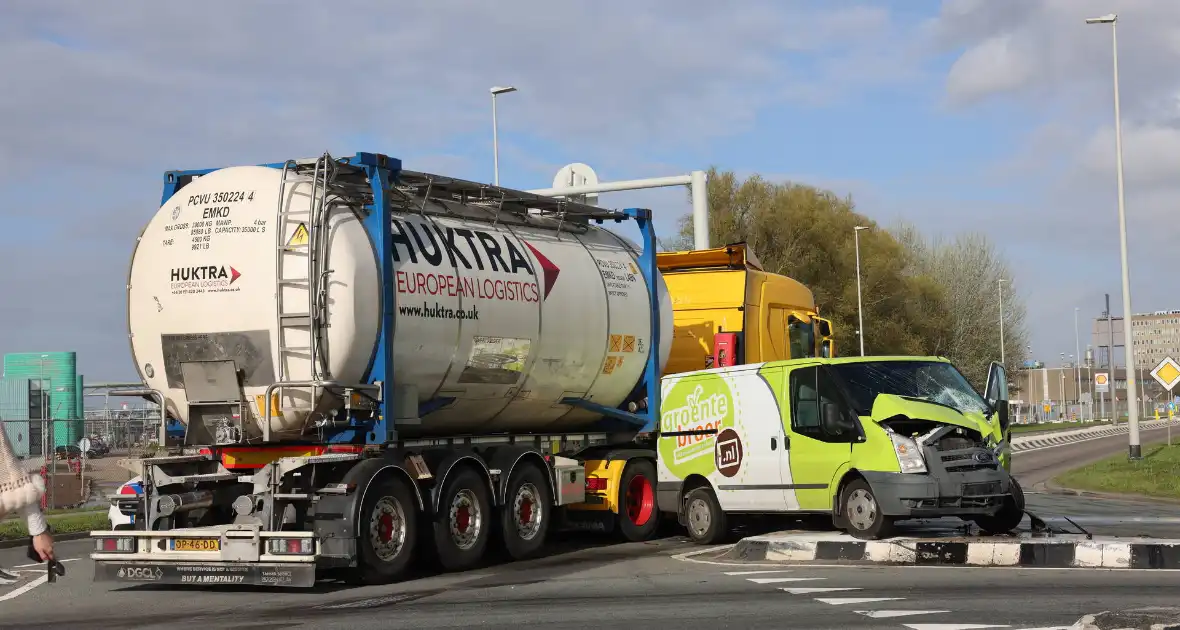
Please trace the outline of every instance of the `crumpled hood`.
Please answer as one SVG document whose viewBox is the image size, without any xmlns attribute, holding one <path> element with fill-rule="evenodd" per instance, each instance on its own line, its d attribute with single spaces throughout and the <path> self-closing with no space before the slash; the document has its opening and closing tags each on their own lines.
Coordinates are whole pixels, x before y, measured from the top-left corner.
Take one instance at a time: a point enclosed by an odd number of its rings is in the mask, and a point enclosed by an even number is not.
<svg viewBox="0 0 1180 630">
<path fill-rule="evenodd" d="M 870 418 L 876 423 L 900 415 L 915 419 L 923 419 L 963 427 L 980 432 L 985 438 L 992 433 L 993 429 L 982 414 L 973 412 L 965 413 L 942 405 L 906 398 L 892 394 L 879 394 L 875 398 Z"/>
</svg>

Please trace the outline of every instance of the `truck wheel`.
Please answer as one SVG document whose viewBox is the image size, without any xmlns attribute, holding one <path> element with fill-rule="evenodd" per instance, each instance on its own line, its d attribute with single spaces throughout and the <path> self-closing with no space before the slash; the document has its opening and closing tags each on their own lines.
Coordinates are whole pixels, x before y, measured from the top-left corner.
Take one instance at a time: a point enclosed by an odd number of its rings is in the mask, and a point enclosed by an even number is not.
<svg viewBox="0 0 1180 630">
<path fill-rule="evenodd" d="M 443 488 L 433 526 L 433 537 L 440 564 L 449 571 L 465 570 L 472 567 L 483 558 L 489 535 L 491 508 L 486 483 L 478 474 L 469 468 L 464 468 L 454 473 Z"/>
<path fill-rule="evenodd" d="M 656 470 L 654 464 L 648 460 L 634 460 L 627 464 L 620 479 L 618 499 L 619 512 L 618 516 L 619 528 L 624 539 L 631 542 L 637 542 L 649 540 L 655 532 L 659 524 L 660 513 L 656 506 L 655 491 Z"/>
<path fill-rule="evenodd" d="M 719 543 L 728 533 L 727 518 L 720 506 L 712 489 L 707 487 L 700 487 L 688 493 L 685 499 L 685 514 L 689 536 L 696 543 L 702 545 L 710 545 Z"/>
<path fill-rule="evenodd" d="M 860 539 L 874 540 L 890 536 L 893 529 L 893 519 L 883 514 L 871 486 L 864 479 L 855 479 L 845 488 L 841 504 L 841 520 L 849 534 Z"/>
<path fill-rule="evenodd" d="M 1015 478 L 1011 478 L 1010 493 L 1005 499 L 1000 510 L 993 516 L 976 516 L 971 518 L 985 534 L 992 535 L 1009 533 L 1017 528 L 1024 517 L 1025 498 L 1021 487 Z"/>
<path fill-rule="evenodd" d="M 363 583 L 374 584 L 391 582 L 399 578 L 411 561 L 417 540 L 417 509 L 411 492 L 404 481 L 395 477 L 385 477 L 369 486 L 360 512 L 358 538 L 358 576 Z"/>
<path fill-rule="evenodd" d="M 500 528 L 505 547 L 512 559 L 521 560 L 535 555 L 544 546 L 552 510 L 552 503 L 545 474 L 534 464 L 526 462 L 517 467 L 510 476 L 505 494 L 505 503 L 500 510 Z"/>
</svg>

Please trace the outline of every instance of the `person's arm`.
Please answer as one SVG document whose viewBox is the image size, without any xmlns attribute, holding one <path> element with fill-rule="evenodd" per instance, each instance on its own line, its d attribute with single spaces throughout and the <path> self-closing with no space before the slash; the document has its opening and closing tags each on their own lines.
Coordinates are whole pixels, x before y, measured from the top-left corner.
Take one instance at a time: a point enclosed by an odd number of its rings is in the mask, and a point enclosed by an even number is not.
<svg viewBox="0 0 1180 630">
<path fill-rule="evenodd" d="M 48 528 L 48 524 L 44 514 L 41 510 L 39 503 L 31 503 L 22 508 L 22 510 L 26 519 L 29 535 L 34 537 L 47 532 Z"/>
</svg>

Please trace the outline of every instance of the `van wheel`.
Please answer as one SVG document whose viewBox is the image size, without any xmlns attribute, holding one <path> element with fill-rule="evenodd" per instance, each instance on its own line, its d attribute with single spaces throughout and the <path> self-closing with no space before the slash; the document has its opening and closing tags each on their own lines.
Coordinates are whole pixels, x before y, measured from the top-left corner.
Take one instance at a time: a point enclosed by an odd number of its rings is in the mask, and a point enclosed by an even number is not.
<svg viewBox="0 0 1180 630">
<path fill-rule="evenodd" d="M 1010 533 L 1017 528 L 1024 517 L 1025 498 L 1021 487 L 1015 478 L 1010 478 L 1010 493 L 1005 499 L 1000 510 L 993 516 L 975 516 L 971 518 L 986 535 L 993 535 Z"/>
<path fill-rule="evenodd" d="M 650 460 L 635 460 L 627 464 L 620 479 L 620 486 L 618 490 L 618 501 L 619 511 L 618 518 L 620 532 L 624 539 L 631 542 L 637 542 L 649 540 L 655 532 L 659 524 L 659 511 L 656 505 L 655 492 L 656 469 Z"/>
<path fill-rule="evenodd" d="M 841 519 L 847 532 L 858 539 L 875 540 L 889 536 L 893 530 L 893 519 L 883 514 L 870 485 L 864 479 L 854 479 L 845 489 L 842 500 Z"/>
<path fill-rule="evenodd" d="M 544 546 L 552 509 L 552 504 L 545 476 L 535 464 L 525 461 L 515 469 L 509 479 L 505 494 L 505 503 L 500 510 L 500 529 L 505 548 L 513 559 L 520 560 L 532 557 Z"/>
<path fill-rule="evenodd" d="M 466 467 L 453 473 L 446 483 L 441 494 L 433 525 L 433 538 L 440 563 L 446 570 L 455 571 L 472 568 L 482 559 L 488 542 L 491 519 L 491 509 L 487 485 L 478 473 Z"/>
<path fill-rule="evenodd" d="M 355 577 L 362 583 L 371 584 L 387 583 L 399 579 L 414 556 L 417 537 L 417 507 L 410 490 L 404 481 L 395 477 L 386 477 L 369 486 L 358 518 L 358 565 Z"/>
<path fill-rule="evenodd" d="M 688 532 L 690 537 L 696 544 L 705 545 L 717 544 L 723 540 L 728 533 L 727 516 L 722 510 L 712 489 L 707 487 L 702 487 L 693 490 L 686 495 L 684 508 Z"/>
</svg>

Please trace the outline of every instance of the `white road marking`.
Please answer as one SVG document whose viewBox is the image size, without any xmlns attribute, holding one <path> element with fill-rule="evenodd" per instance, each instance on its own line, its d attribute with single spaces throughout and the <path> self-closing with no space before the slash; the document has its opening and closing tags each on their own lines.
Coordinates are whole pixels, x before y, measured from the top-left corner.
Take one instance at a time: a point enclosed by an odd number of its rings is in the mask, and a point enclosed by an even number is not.
<svg viewBox="0 0 1180 630">
<path fill-rule="evenodd" d="M 758 575 L 759 574 L 787 573 L 793 572 L 790 570 L 759 570 L 755 571 L 741 571 L 725 572 L 724 575 L 729 576 Z"/>
<path fill-rule="evenodd" d="M 899 601 L 906 598 L 888 597 L 864 597 L 860 598 L 849 597 L 845 598 L 816 598 L 816 600 L 826 604 L 835 605 L 860 604 L 867 603 L 889 601 Z"/>
<path fill-rule="evenodd" d="M 30 591 L 48 581 L 48 575 L 44 575 L 15 590 L 5 595 L 0 596 L 0 601 L 5 601 L 13 599 Z"/>
<path fill-rule="evenodd" d="M 44 568 L 45 563 L 31 563 L 29 564 L 20 565 L 16 565 L 12 568 L 17 569 L 36 567 L 40 567 Z M 67 559 L 62 559 L 58 561 L 63 563 L 75 561 L 79 558 L 71 558 Z"/>
<path fill-rule="evenodd" d="M 863 590 L 859 588 L 847 587 L 812 587 L 810 588 L 781 588 L 780 590 L 796 595 L 803 594 L 823 593 L 828 592 Z"/>
<path fill-rule="evenodd" d="M 931 614 L 943 614 L 952 612 L 945 610 L 881 610 L 877 611 L 854 611 L 855 613 L 872 618 L 893 618 L 907 616 Z"/>
<path fill-rule="evenodd" d="M 969 624 L 957 624 L 949 623 L 947 624 L 903 624 L 908 628 L 915 630 L 974 630 L 990 628 L 1010 628 L 1013 626 L 1007 625 Z"/>
<path fill-rule="evenodd" d="M 748 580 L 757 584 L 768 584 L 790 582 L 812 581 L 828 579 L 821 577 L 789 577 L 787 578 L 748 578 Z"/>
</svg>

